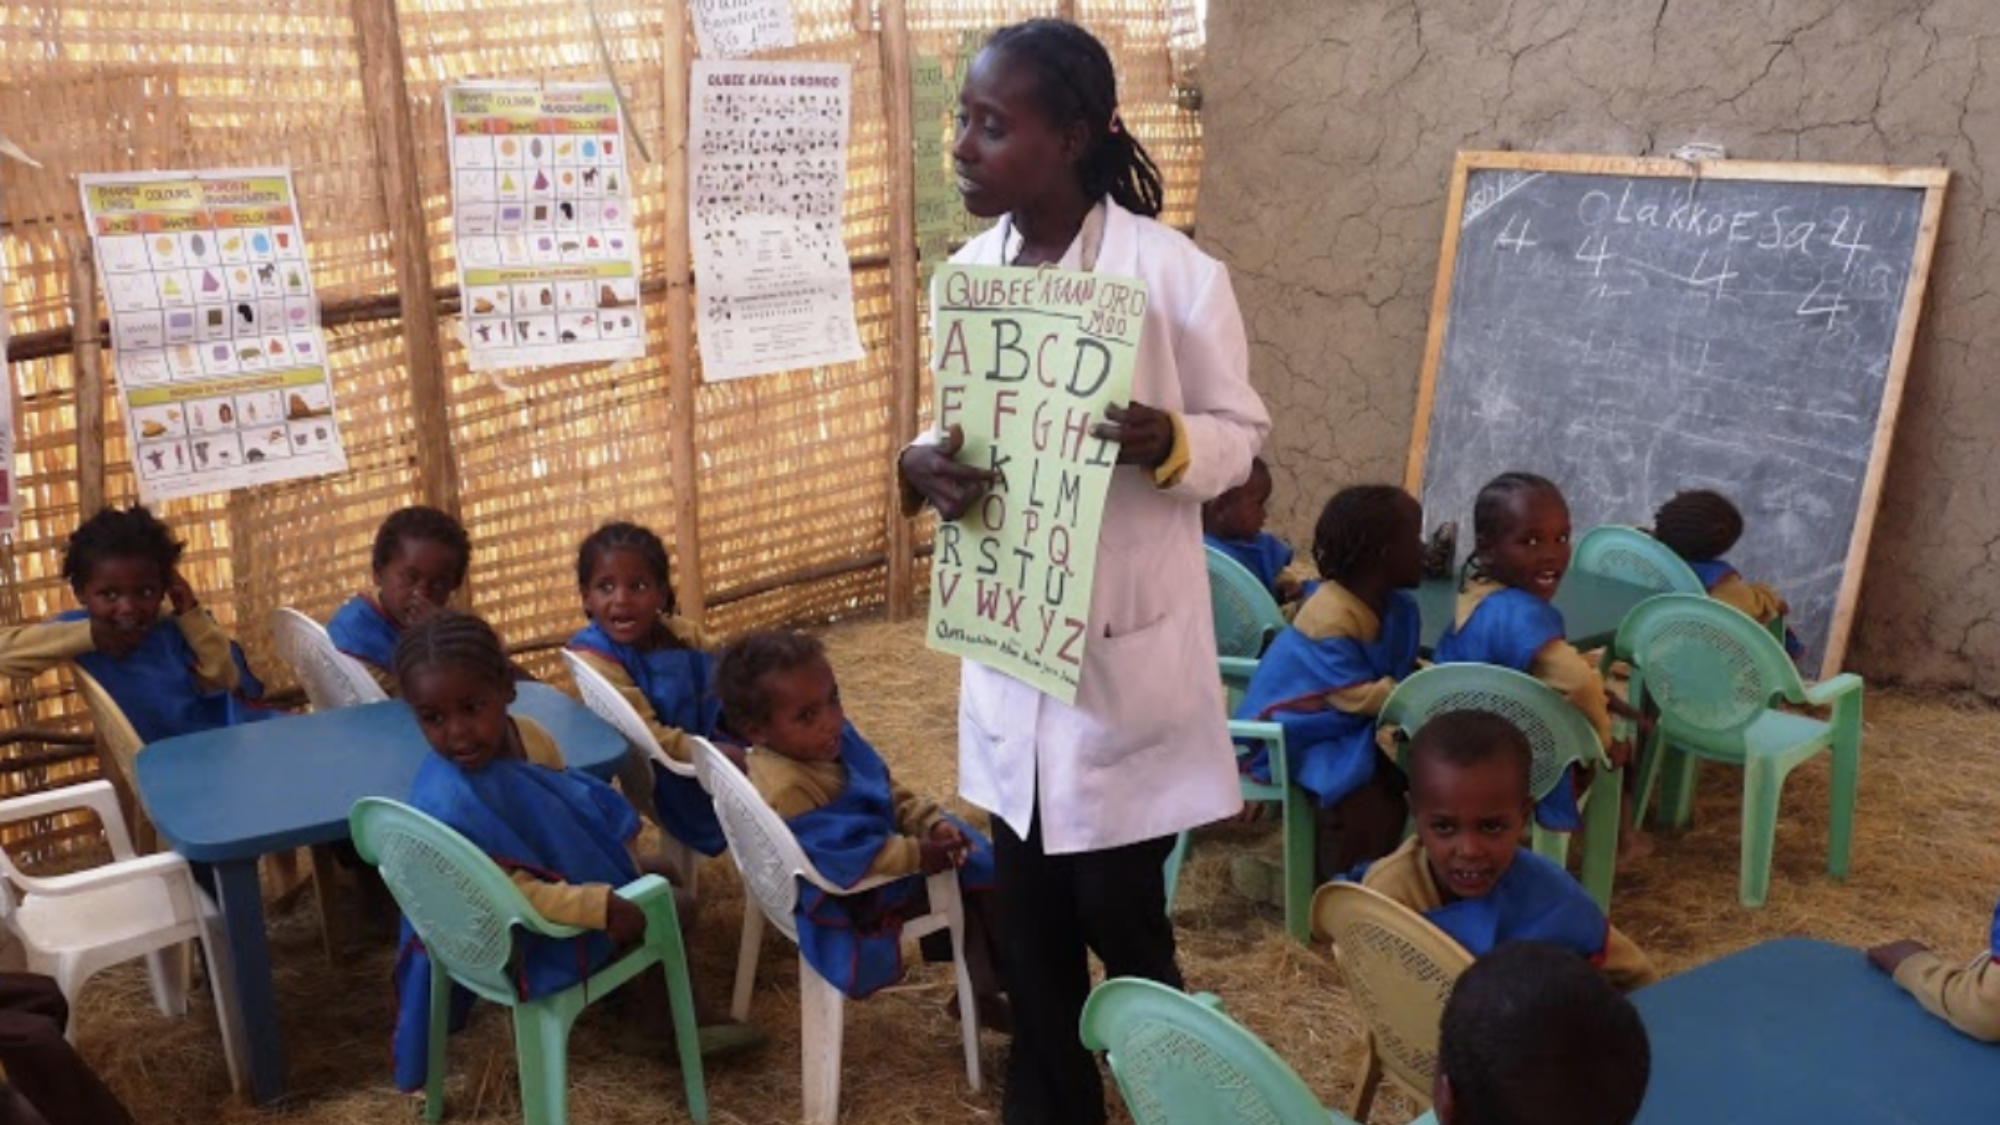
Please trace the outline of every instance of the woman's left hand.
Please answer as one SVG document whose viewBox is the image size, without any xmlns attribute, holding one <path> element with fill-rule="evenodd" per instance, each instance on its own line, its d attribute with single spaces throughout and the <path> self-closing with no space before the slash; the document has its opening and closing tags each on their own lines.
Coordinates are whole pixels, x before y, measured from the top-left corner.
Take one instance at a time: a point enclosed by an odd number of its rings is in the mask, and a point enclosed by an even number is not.
<svg viewBox="0 0 2000 1125">
<path fill-rule="evenodd" d="M 1125 406 L 1111 405 L 1105 411 L 1107 422 L 1100 422 L 1092 428 L 1093 436 L 1120 444 L 1118 462 L 1154 469 L 1164 462 L 1172 451 L 1174 440 L 1173 424 L 1169 413 L 1138 402 L 1133 402 Z"/>
</svg>

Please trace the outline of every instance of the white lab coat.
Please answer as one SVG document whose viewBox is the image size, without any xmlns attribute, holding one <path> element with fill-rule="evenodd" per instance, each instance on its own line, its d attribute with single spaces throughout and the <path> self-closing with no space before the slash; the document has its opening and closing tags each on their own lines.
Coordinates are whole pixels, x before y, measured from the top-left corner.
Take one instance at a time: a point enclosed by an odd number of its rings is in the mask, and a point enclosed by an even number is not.
<svg viewBox="0 0 2000 1125">
<path fill-rule="evenodd" d="M 1192 461 L 1176 486 L 1159 490 L 1143 468 L 1123 464 L 1113 471 L 1097 559 L 1084 662 L 1074 707 L 972 660 L 963 662 L 960 706 L 960 793 L 1027 837 L 1038 797 L 1045 854 L 1101 850 L 1167 835 L 1234 815 L 1242 805 L 1221 692 L 1201 536 L 1200 504 L 1244 480 L 1270 426 L 1267 411 L 1248 381 L 1247 339 L 1226 269 L 1177 231 L 1106 201 L 1107 213 L 1095 268 L 1101 273 L 1142 278 L 1149 285 L 1149 302 L 1135 368 L 1132 399 L 1182 416 Z M 1002 264 L 1006 222 L 970 242 L 953 260 L 973 264 Z M 1074 269 L 1081 250 L 1073 245 L 1062 265 Z"/>
</svg>

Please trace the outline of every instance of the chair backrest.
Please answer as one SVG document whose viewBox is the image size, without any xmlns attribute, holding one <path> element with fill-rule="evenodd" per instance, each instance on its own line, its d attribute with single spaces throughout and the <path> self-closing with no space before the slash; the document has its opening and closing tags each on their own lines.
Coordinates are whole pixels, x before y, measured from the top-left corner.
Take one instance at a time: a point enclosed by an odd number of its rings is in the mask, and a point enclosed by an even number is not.
<svg viewBox="0 0 2000 1125">
<path fill-rule="evenodd" d="M 694 776 L 693 765 L 679 762 L 666 755 L 642 717 L 606 678 L 575 653 L 565 649 L 560 653 L 586 707 L 625 737 L 641 754 L 670 772 L 682 776 Z"/>
<path fill-rule="evenodd" d="M 322 625 L 290 606 L 271 611 L 268 622 L 278 652 L 298 676 L 315 712 L 387 700 L 388 696 L 360 663 L 337 648 Z"/>
<path fill-rule="evenodd" d="M 1572 554 L 1572 567 L 1583 572 L 1605 576 L 1658 592 L 1705 594 L 1705 587 L 1690 566 L 1675 552 L 1651 536 L 1635 528 L 1616 525 L 1607 525 L 1590 529 L 1577 543 Z"/>
<path fill-rule="evenodd" d="M 1257 658 L 1287 623 L 1280 608 L 1267 587 L 1250 571 L 1228 555 L 1210 546 L 1206 548 L 1207 570 L 1218 655 Z"/>
<path fill-rule="evenodd" d="M 356 802 L 349 816 L 353 843 L 364 860 L 375 866 L 430 956 L 461 985 L 490 1000 L 512 1006 L 518 996 L 510 968 L 515 927 L 552 936 L 571 936 L 581 931 L 545 921 L 530 905 L 495 862 L 460 833 L 412 807 L 384 798 L 368 797 Z"/>
<path fill-rule="evenodd" d="M 817 872 L 785 822 L 754 788 L 748 777 L 706 740 L 695 737 L 692 741 L 697 776 L 711 797 L 731 855 L 749 893 L 772 924 L 796 942 L 797 936 L 794 912 L 798 899 L 798 877 L 803 877 L 823 886 L 827 883 Z"/>
<path fill-rule="evenodd" d="M 1535 678 L 1504 667 L 1473 663 L 1438 664 L 1419 671 L 1400 682 L 1382 708 L 1380 722 L 1396 725 L 1412 736 L 1433 716 L 1456 710 L 1479 710 L 1501 715 L 1523 731 L 1532 749 L 1531 791 L 1537 801 L 1563 781 L 1565 770 L 1573 763 L 1604 764 L 1603 748 L 1595 729 L 1585 716 L 1560 695 Z"/>
<path fill-rule="evenodd" d="M 1456 980 L 1474 961 L 1466 950 L 1416 912 L 1379 893 L 1355 883 L 1335 882 L 1322 886 L 1315 895 L 1312 913 L 1315 933 L 1333 942 L 1344 980 L 1368 1024 L 1372 1045 L 1386 1073 L 1410 1090 L 1427 1096 L 1436 1072 L 1439 1024 Z"/>
<path fill-rule="evenodd" d="M 1662 731 L 1669 737 L 1711 745 L 1739 743 L 1743 729 L 1769 709 L 1775 700 L 1804 701 L 1805 685 L 1794 663 L 1767 629 L 1737 609 L 1703 595 L 1669 594 L 1647 599 L 1629 613 L 1614 640 L 1614 654 L 1632 664 L 1638 681 L 1659 706 Z"/>
<path fill-rule="evenodd" d="M 1228 1123 L 1341 1123 L 1351 1125 L 1348 1119 L 1323 1108 L 1300 1076 L 1266 1044 L 1220 1010 L 1211 997 L 1195 997 L 1149 980 L 1116 977 L 1093 990 L 1081 1014 L 1081 1036 L 1088 1049 L 1107 1051 L 1111 1069 L 1136 1125 L 1224 1125 Z"/>
<path fill-rule="evenodd" d="M 93 812 L 100 821 L 114 862 L 134 859 L 136 854 L 114 787 L 108 782 L 100 780 L 65 786 L 0 801 L 0 827 L 82 809 Z M 4 844 L 0 841 L 0 919 L 9 915 L 16 904 L 12 888 L 18 886 L 24 893 L 37 893 L 43 885 L 43 879 L 23 873 L 13 861 Z"/>
</svg>

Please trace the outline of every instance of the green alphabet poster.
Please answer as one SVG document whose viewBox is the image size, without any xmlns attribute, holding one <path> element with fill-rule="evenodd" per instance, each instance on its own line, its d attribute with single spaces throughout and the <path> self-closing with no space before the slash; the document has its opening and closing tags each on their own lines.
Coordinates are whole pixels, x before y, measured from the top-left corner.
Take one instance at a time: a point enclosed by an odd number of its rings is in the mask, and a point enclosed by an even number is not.
<svg viewBox="0 0 2000 1125">
<path fill-rule="evenodd" d="M 1098 540 L 1117 445 L 1091 435 L 1109 405 L 1127 403 L 1148 295 L 1139 279 L 1075 271 L 945 265 L 933 281 L 935 417 L 941 429 L 957 423 L 966 437 L 960 459 L 1000 474 L 979 503 L 959 520 L 939 523 L 933 561 L 928 644 L 1001 670 L 1065 702 L 1074 702 L 1083 663 Z"/>
</svg>

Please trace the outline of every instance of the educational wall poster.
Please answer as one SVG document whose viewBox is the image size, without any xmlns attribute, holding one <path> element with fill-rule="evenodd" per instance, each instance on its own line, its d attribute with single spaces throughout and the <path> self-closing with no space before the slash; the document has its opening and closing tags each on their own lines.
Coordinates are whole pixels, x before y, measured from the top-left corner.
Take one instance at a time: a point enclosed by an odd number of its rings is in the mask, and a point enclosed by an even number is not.
<svg viewBox="0 0 2000 1125">
<path fill-rule="evenodd" d="M 474 371 L 621 360 L 644 355 L 645 340 L 640 294 L 640 262 L 625 155 L 626 140 L 614 89 L 607 84 L 542 85 L 516 82 L 467 82 L 449 87 L 446 100 L 453 187 L 454 235 L 469 365 Z"/>
<path fill-rule="evenodd" d="M 1141 280 L 1087 272 L 944 265 L 932 283 L 935 415 L 940 430 L 958 423 L 966 439 L 960 459 L 998 472 L 1000 479 L 966 516 L 938 525 L 932 567 L 928 646 L 987 664 L 1066 702 L 1074 702 L 1083 662 L 1101 520 L 1118 447 L 1089 433 L 1109 405 L 1127 401 L 1149 292 Z"/>
<path fill-rule="evenodd" d="M 692 65 L 689 204 L 696 277 L 698 330 L 703 372 L 708 379 L 728 379 L 861 359 L 863 352 L 855 320 L 850 263 L 842 236 L 851 77 L 847 64 L 698 61 Z"/>
<path fill-rule="evenodd" d="M 765 50 L 796 45 L 796 36 L 789 0 L 693 0 L 692 7 L 700 55 L 709 58 L 738 58 Z"/>
<path fill-rule="evenodd" d="M 344 471 L 347 463 L 335 419 L 330 373 L 290 169 L 268 168 L 82 175 L 81 191 L 109 310 L 114 366 L 140 498 L 150 502 Z"/>
<path fill-rule="evenodd" d="M 915 173 L 915 222 L 923 290 L 928 293 L 932 273 L 949 258 L 953 245 L 971 239 L 990 225 L 990 220 L 978 219 L 966 210 L 957 188 L 950 149 L 955 134 L 958 91 L 987 31 L 970 28 L 962 33 L 956 53 L 949 61 L 943 56 L 918 52 L 912 55 L 912 138 Z"/>
</svg>

